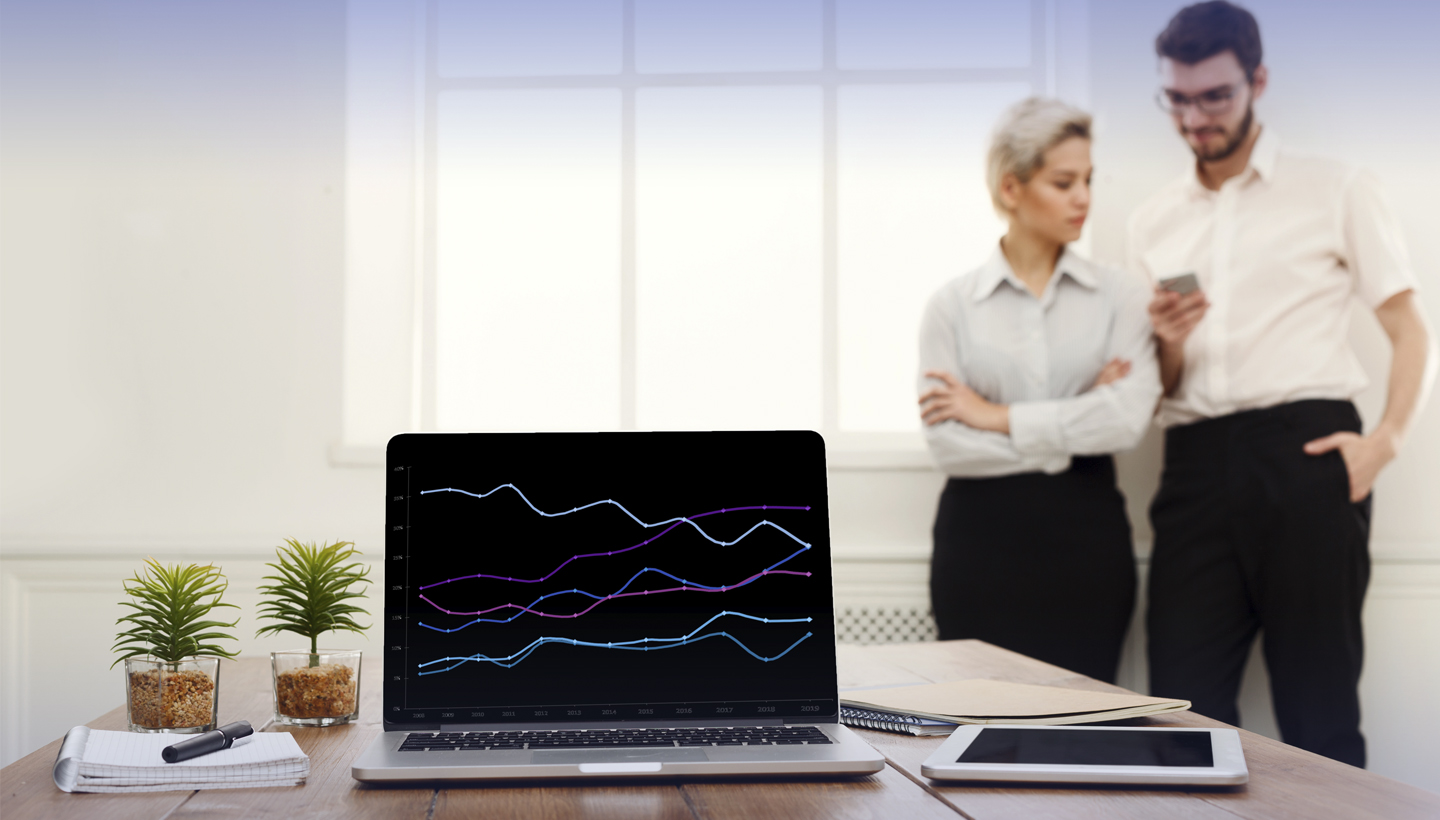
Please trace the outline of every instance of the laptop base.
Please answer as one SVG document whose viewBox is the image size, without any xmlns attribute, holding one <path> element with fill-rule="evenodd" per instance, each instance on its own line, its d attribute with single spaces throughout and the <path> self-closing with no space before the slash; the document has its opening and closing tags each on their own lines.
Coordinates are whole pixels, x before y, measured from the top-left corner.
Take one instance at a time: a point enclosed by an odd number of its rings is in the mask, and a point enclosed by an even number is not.
<svg viewBox="0 0 1440 820">
<path fill-rule="evenodd" d="M 400 752 L 409 732 L 382 733 L 352 765 L 352 777 L 363 782 L 397 782 L 423 780 L 555 779 L 646 776 L 675 777 L 872 774 L 883 769 L 886 759 L 850 730 L 839 724 L 818 724 L 818 728 L 832 740 L 832 744 L 793 746 L 726 746 L 661 748 L 627 747 L 596 749 L 524 749 Z"/>
</svg>

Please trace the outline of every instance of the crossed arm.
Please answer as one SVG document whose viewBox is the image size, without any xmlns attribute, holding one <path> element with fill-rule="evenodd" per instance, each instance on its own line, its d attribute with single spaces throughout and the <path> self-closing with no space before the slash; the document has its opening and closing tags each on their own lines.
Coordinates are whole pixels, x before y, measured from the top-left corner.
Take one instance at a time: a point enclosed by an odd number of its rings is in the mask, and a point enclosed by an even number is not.
<svg viewBox="0 0 1440 820">
<path fill-rule="evenodd" d="M 954 319 L 938 301 L 932 301 L 922 322 L 919 402 L 927 442 L 940 467 L 951 475 L 987 476 L 1036 471 L 1055 472 L 1066 468 L 1070 456 L 1110 453 L 1134 447 L 1148 427 L 1160 394 L 1152 331 L 1144 308 L 1149 294 L 1138 287 L 1119 305 L 1105 355 L 1107 362 L 1090 389 L 1076 396 L 1005 404 L 987 400 L 963 382 Z"/>
</svg>

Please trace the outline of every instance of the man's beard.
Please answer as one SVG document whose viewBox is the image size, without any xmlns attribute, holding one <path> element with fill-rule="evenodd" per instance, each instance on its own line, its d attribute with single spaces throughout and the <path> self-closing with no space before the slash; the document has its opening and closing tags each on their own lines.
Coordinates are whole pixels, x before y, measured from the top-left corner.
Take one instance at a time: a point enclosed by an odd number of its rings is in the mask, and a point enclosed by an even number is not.
<svg viewBox="0 0 1440 820">
<path fill-rule="evenodd" d="M 1253 103 L 1249 103 L 1245 115 L 1234 135 L 1223 145 L 1219 149 L 1211 151 L 1192 145 L 1192 150 L 1199 161 L 1206 162 L 1214 162 L 1223 160 L 1234 154 L 1244 143 L 1253 124 Z"/>
</svg>

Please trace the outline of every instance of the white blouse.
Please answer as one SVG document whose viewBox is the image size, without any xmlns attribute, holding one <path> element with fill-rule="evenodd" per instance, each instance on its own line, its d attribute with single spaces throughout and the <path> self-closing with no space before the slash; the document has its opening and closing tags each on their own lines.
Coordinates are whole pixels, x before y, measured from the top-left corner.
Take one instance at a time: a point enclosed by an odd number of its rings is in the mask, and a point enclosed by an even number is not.
<svg viewBox="0 0 1440 820">
<path fill-rule="evenodd" d="M 1152 330 L 1146 309 L 1152 293 L 1143 278 L 1093 264 L 1066 249 L 1042 295 L 1038 298 L 1021 283 L 998 248 L 986 264 L 946 284 L 930 299 L 921 324 L 919 394 L 941 383 L 923 376 L 929 369 L 949 372 L 991 402 L 1010 405 L 1010 435 L 979 430 L 952 420 L 922 427 L 937 464 L 952 477 L 986 477 L 1041 471 L 1052 474 L 1068 470 L 1071 456 L 1105 454 L 1134 447 L 1148 427 L 1161 394 Z M 1118 357 L 1133 363 L 1129 375 L 1108 385 L 1090 390 L 1105 363 Z"/>
</svg>

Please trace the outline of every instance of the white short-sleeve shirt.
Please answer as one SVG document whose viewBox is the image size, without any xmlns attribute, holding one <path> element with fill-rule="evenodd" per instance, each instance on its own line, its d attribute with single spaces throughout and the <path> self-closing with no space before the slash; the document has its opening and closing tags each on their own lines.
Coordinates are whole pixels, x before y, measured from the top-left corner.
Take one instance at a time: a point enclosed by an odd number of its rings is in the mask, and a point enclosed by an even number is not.
<svg viewBox="0 0 1440 820">
<path fill-rule="evenodd" d="M 1246 171 L 1211 192 L 1191 172 L 1160 191 L 1131 216 L 1128 241 L 1130 266 L 1156 280 L 1188 272 L 1195 272 L 1212 306 L 1185 342 L 1185 368 L 1176 394 L 1163 400 L 1158 419 L 1163 427 L 1306 399 L 1351 399 L 1367 385 L 1367 378 L 1347 340 L 1352 297 L 1374 309 L 1392 296 L 1417 286 L 1398 224 L 1381 197 L 1374 177 L 1339 162 L 1286 151 L 1270 128 L 1264 128 L 1256 142 Z"/>
</svg>

